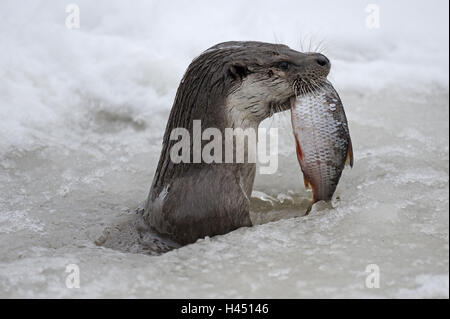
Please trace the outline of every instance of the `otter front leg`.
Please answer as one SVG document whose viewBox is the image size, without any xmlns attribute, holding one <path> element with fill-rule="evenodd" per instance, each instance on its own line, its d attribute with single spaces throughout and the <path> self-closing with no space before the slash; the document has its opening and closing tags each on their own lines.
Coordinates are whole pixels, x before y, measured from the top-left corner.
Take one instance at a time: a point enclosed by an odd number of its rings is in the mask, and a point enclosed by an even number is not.
<svg viewBox="0 0 450 319">
<path fill-rule="evenodd" d="M 251 178 L 251 185 L 253 184 L 254 173 L 244 174 L 234 165 L 221 164 L 223 165 L 210 165 L 199 168 L 192 168 L 183 176 L 172 181 L 160 207 L 149 213 L 148 219 L 151 226 L 160 233 L 168 236 L 173 240 L 182 245 L 192 243 L 200 238 L 224 234 L 241 227 L 247 227 L 252 225 L 249 213 L 249 199 L 246 192 L 251 192 L 251 187 L 248 187 L 248 182 L 242 179 Z"/>
</svg>

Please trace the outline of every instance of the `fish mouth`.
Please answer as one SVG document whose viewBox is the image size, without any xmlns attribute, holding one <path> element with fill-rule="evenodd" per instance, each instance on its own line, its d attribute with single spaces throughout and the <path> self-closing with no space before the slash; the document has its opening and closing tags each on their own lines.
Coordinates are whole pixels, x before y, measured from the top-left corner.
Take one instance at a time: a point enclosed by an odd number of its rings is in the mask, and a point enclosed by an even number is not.
<svg viewBox="0 0 450 319">
<path fill-rule="evenodd" d="M 326 77 L 310 78 L 298 77 L 294 82 L 292 86 L 294 93 L 293 97 L 290 98 L 290 106 L 293 110 L 295 103 L 296 99 L 308 94 L 313 94 L 317 91 L 322 89 L 330 84 Z"/>
<path fill-rule="evenodd" d="M 270 103 L 269 108 L 269 117 L 276 113 L 285 111 L 294 107 L 295 101 L 298 98 L 304 95 L 312 93 L 321 89 L 330 84 L 326 77 L 317 77 L 313 78 L 309 77 L 308 78 L 302 77 L 298 77 L 292 84 L 293 93 L 290 97 L 285 100 L 281 102 L 276 102 Z"/>
<path fill-rule="evenodd" d="M 314 92 L 323 88 L 328 82 L 327 78 L 326 77 L 314 78 L 309 78 L 299 77 L 294 81 L 293 85 L 292 85 L 295 97 L 297 98 L 310 93 L 314 93 Z"/>
</svg>

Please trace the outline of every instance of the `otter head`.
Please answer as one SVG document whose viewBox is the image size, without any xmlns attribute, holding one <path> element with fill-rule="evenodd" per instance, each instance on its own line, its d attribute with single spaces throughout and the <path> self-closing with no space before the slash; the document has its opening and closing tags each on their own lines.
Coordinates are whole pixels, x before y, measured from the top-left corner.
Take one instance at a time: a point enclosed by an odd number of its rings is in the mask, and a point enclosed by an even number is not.
<svg viewBox="0 0 450 319">
<path fill-rule="evenodd" d="M 295 96 L 315 89 L 325 81 L 330 69 L 330 62 L 324 55 L 317 53 L 302 53 L 291 49 L 284 45 L 255 42 L 227 42 L 213 47 L 205 52 L 206 56 L 210 55 L 214 59 L 219 59 L 227 73 L 230 80 L 226 103 L 226 111 L 228 111 L 230 120 L 229 125 L 233 127 L 257 126 L 261 121 L 275 113 L 288 109 Z M 222 56 L 216 54 L 222 51 Z"/>
<path fill-rule="evenodd" d="M 285 45 L 256 42 L 243 42 L 233 41 L 215 45 L 204 52 L 191 63 L 186 72 L 178 89 L 172 112 L 181 113 L 168 120 L 173 122 L 171 126 L 189 128 L 193 119 L 201 119 L 202 123 L 211 127 L 237 127 L 258 125 L 262 120 L 277 112 L 289 109 L 291 99 L 298 93 L 309 91 L 320 85 L 325 81 L 330 69 L 330 62 L 324 55 L 317 53 L 302 53 L 291 49 Z"/>
</svg>

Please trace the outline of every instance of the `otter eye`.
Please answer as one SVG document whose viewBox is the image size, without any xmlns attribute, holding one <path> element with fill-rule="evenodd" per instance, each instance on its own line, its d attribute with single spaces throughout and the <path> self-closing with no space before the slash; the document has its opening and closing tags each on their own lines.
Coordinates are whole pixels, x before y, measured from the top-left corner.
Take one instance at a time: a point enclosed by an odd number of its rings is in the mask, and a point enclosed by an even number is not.
<svg viewBox="0 0 450 319">
<path fill-rule="evenodd" d="M 285 61 L 281 61 L 283 62 L 280 62 L 278 66 L 279 66 L 280 69 L 284 70 L 288 70 L 290 66 L 291 65 L 287 62 Z"/>
</svg>

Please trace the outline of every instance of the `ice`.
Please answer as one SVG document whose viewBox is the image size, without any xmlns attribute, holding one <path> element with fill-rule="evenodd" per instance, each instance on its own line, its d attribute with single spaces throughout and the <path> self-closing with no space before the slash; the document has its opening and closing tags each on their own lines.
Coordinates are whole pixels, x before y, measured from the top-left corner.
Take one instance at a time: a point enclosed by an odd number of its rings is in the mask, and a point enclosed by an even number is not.
<svg viewBox="0 0 450 319">
<path fill-rule="evenodd" d="M 315 298 L 319 297 L 370 298 L 449 298 L 449 184 L 448 1 L 376 1 L 380 9 L 380 29 L 367 29 L 364 1 L 260 1 L 256 2 L 158 1 L 79 1 L 81 29 L 65 28 L 65 5 L 73 1 L 35 1 L 24 6 L 16 1 L 1 1 L 0 10 L 0 195 L 0 297 L 130 297 L 264 297 Z M 147 196 L 159 156 L 164 129 L 178 85 L 189 62 L 213 44 L 230 40 L 255 40 L 283 43 L 307 51 L 318 46 L 332 61 L 331 81 L 343 100 L 353 141 L 355 168 L 344 170 L 333 204 L 318 203 L 309 216 L 303 216 L 312 196 L 305 188 L 296 156 L 289 114 L 281 114 L 263 122 L 262 127 L 279 127 L 279 169 L 275 175 L 257 175 L 251 200 L 253 227 L 240 229 L 226 235 L 208 238 L 159 256 L 148 256 L 127 232 L 135 209 Z M 66 288 L 66 265 L 77 264 L 80 269 L 80 289 Z M 95 243 L 108 230 L 123 233 L 122 242 L 110 249 Z M 380 268 L 380 288 L 366 288 L 367 266 L 375 263 Z"/>
</svg>

